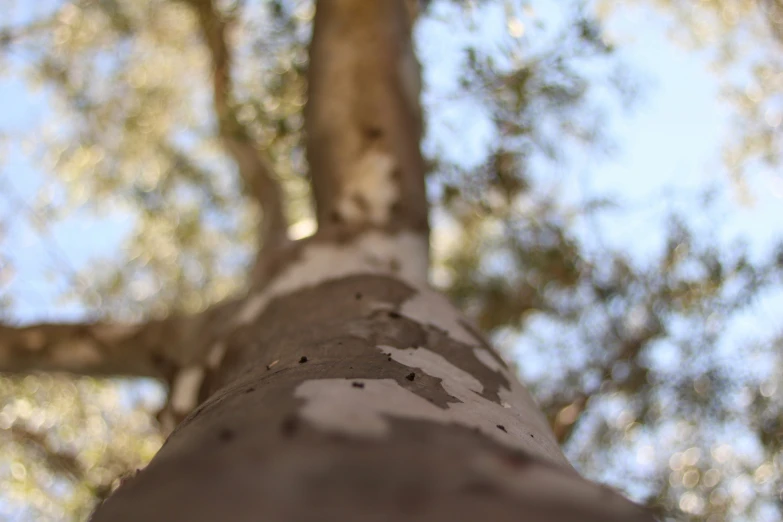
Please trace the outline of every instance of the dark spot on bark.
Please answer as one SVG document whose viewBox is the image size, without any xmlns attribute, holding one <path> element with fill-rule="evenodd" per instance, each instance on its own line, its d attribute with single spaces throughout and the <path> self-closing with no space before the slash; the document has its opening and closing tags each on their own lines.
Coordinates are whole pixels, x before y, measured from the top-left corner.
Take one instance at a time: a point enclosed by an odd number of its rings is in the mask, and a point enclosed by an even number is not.
<svg viewBox="0 0 783 522">
<path fill-rule="evenodd" d="M 281 424 L 281 432 L 284 437 L 291 437 L 298 431 L 299 427 L 299 418 L 295 415 L 287 415 L 283 420 Z"/>
<path fill-rule="evenodd" d="M 360 388 L 361 389 L 365 387 L 365 384 L 361 382 L 356 381 L 352 383 L 352 386 L 356 388 Z"/>
<path fill-rule="evenodd" d="M 392 361 L 392 357 L 390 356 L 391 355 L 387 356 L 387 361 L 391 362 Z"/>
<path fill-rule="evenodd" d="M 330 216 L 330 220 L 334 223 L 338 223 L 342 222 L 342 217 L 338 211 L 336 210 L 335 210 L 331 212 Z"/>
<path fill-rule="evenodd" d="M 507 433 L 507 428 L 506 430 L 505 426 L 499 424 L 498 426 L 497 424 L 497 428 L 502 431 L 506 433 Z"/>
<path fill-rule="evenodd" d="M 250 393 L 254 391 L 255 391 L 255 387 L 252 386 L 248 388 L 243 392 L 246 393 Z"/>
<path fill-rule="evenodd" d="M 306 356 L 302 356 L 299 361 L 300 364 L 305 363 L 309 360 L 308 359 Z"/>
<path fill-rule="evenodd" d="M 366 137 L 371 140 L 376 140 L 380 138 L 383 134 L 382 128 L 377 127 L 367 127 L 364 131 Z"/>
<path fill-rule="evenodd" d="M 358 300 L 362 299 L 362 294 L 360 293 L 356 293 L 355 295 L 355 299 Z"/>
<path fill-rule="evenodd" d="M 388 312 L 388 317 L 392 318 L 393 319 L 397 319 L 401 318 L 401 315 L 397 312 L 393 311 L 389 311 L 391 312 Z"/>
<path fill-rule="evenodd" d="M 234 437 L 234 432 L 228 428 L 224 428 L 219 432 L 218 436 L 219 440 L 223 442 L 227 442 L 231 441 Z"/>
<path fill-rule="evenodd" d="M 534 438 L 534 436 L 531 432 L 530 437 L 533 438 Z"/>
<path fill-rule="evenodd" d="M 412 372 L 407 375 L 406 374 L 406 379 L 410 381 L 413 381 L 415 378 L 415 374 L 416 373 Z"/>
</svg>

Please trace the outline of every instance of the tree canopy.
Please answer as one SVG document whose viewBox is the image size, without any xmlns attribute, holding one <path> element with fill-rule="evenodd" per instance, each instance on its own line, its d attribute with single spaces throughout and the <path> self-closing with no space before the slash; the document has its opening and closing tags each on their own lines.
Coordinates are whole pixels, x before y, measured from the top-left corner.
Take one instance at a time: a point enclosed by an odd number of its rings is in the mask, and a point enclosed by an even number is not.
<svg viewBox="0 0 783 522">
<path fill-rule="evenodd" d="M 751 321 L 758 301 L 779 295 L 783 245 L 769 245 L 761 254 L 740 243 L 720 242 L 717 230 L 731 218 L 715 207 L 712 187 L 700 187 L 685 212 L 673 206 L 666 222 L 650 224 L 666 240 L 642 256 L 603 242 L 603 223 L 623 221 L 626 204 L 589 193 L 572 198 L 582 161 L 599 161 L 611 152 L 613 138 L 604 125 L 609 111 L 644 103 L 644 83 L 603 31 L 611 13 L 604 3 L 484 0 L 437 0 L 421 5 L 415 41 L 424 72 L 425 140 L 433 233 L 433 281 L 513 355 L 572 461 L 586 476 L 607 482 L 671 520 L 684 515 L 694 520 L 771 520 L 783 513 L 783 380 L 780 331 L 775 324 L 760 329 Z M 284 209 L 296 237 L 313 228 L 302 133 L 307 45 L 314 8 L 312 0 L 222 1 L 208 16 L 230 28 L 225 64 L 232 88 L 224 99 L 214 100 L 209 45 L 205 45 L 204 14 L 186 0 L 50 0 L 33 3 L 5 0 L 7 16 L 0 26 L 0 80 L 35 100 L 41 113 L 10 118 L 0 126 L 0 293 L 4 324 L 21 324 L 43 316 L 135 320 L 200 310 L 244 288 L 257 246 L 270 239 L 253 233 L 262 216 L 226 146 L 226 139 L 248 138 L 263 153 L 291 204 Z M 151 458 L 162 439 L 154 417 L 165 393 L 155 382 L 39 374 L 0 376 L 0 513 L 11 520 L 82 519 L 120 480 Z M 675 32 L 711 49 L 736 108 L 737 132 L 723 150 L 730 171 L 739 183 L 758 160 L 780 168 L 781 6 L 773 0 L 669 1 L 648 2 L 676 15 Z M 31 235 L 41 239 L 41 257 L 16 250 Z M 750 319 L 755 331 L 737 333 L 736 323 Z M 612 2 L 614 11 L 642 1 Z M 46 281 L 39 296 L 31 277 Z M 20 179 L 19 172 L 35 172 L 34 179 Z M 754 48 L 742 49 L 750 33 Z"/>
</svg>

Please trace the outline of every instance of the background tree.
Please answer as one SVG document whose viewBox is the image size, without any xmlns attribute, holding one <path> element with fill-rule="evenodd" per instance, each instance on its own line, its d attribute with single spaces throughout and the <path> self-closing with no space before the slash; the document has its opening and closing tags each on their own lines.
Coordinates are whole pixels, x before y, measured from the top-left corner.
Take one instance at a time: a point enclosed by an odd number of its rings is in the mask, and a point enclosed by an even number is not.
<svg viewBox="0 0 783 522">
<path fill-rule="evenodd" d="M 569 201 L 552 182 L 552 169 L 567 170 L 581 154 L 607 144 L 601 131 L 602 88 L 621 100 L 634 93 L 599 25 L 582 5 L 541 3 L 530 5 L 487 1 L 466 5 L 435 1 L 420 19 L 417 40 L 428 70 L 450 57 L 454 84 L 430 76 L 426 100 L 435 263 L 434 279 L 486 331 L 497 331 L 503 344 L 526 346 L 521 361 L 542 357 L 548 371 L 537 377 L 524 370 L 569 455 L 585 473 L 614 483 L 673 518 L 680 507 L 696 519 L 723 520 L 778 510 L 774 496 L 780 488 L 780 375 L 735 368 L 751 351 L 773 369 L 780 340 L 764 331 L 757 340 L 726 340 L 730 322 L 778 283 L 780 260 L 775 249 L 755 257 L 739 246 L 722 247 L 708 229 L 694 229 L 685 216 L 671 216 L 664 248 L 643 260 L 584 239 L 577 226 L 623 215 L 605 200 Z M 252 188 L 238 184 L 231 142 L 251 137 L 263 150 L 291 204 L 285 211 L 297 236 L 313 228 L 301 135 L 306 43 L 313 10 L 309 2 L 221 3 L 219 16 L 231 29 L 232 97 L 212 106 L 211 60 L 198 13 L 182 2 L 89 2 L 39 4 L 40 13 L 22 6 L 3 32 L 5 65 L 12 75 L 39 86 L 58 119 L 38 130 L 27 153 L 51 173 L 36 189 L 35 199 L 20 193 L 7 173 L 3 189 L 10 209 L 44 233 L 79 214 L 98 213 L 128 231 L 124 248 L 80 264 L 55 263 L 55 283 L 74 304 L 64 314 L 119 320 L 162 318 L 172 312 L 196 312 L 242 289 L 258 238 Z M 2 416 L 8 502 L 20 510 L 15 493 L 29 506 L 17 517 L 81 518 L 123 472 L 143 465 L 160 441 L 146 412 L 160 407 L 152 384 L 45 376 L 4 378 Z M 469 158 L 455 152 L 444 129 L 450 111 L 463 111 L 451 118 L 485 136 Z M 426 30 L 439 24 L 460 28 L 459 47 L 429 54 Z M 727 434 L 753 446 L 753 458 L 733 458 Z M 660 450 L 646 467 L 636 466 L 634 458 L 652 446 Z M 9 318 L 23 316 L 24 307 L 9 290 Z M 12 253 L 5 254 L 4 269 L 19 263 Z M 10 153 L 23 137 L 7 135 Z M 668 440 L 677 440 L 676 452 L 663 449 Z M 728 358 L 713 347 L 729 344 Z M 482 118 L 465 117 L 466 108 Z M 90 438 L 78 435 L 86 425 Z"/>
</svg>

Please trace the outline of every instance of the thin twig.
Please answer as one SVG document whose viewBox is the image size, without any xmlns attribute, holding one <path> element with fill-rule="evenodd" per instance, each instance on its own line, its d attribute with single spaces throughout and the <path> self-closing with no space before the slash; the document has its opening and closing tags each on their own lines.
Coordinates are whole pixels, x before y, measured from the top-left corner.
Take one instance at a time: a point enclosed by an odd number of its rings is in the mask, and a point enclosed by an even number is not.
<svg viewBox="0 0 783 522">
<path fill-rule="evenodd" d="M 219 126 L 219 134 L 226 150 L 236 163 L 247 192 L 261 207 L 264 222 L 260 232 L 261 255 L 288 243 L 288 223 L 285 216 L 283 192 L 275 178 L 269 161 L 265 158 L 245 125 L 238 121 L 232 99 L 231 54 L 226 41 L 227 23 L 216 10 L 212 0 L 182 0 L 195 9 L 202 34 L 211 56 L 213 72 L 213 90 L 214 106 Z"/>
</svg>

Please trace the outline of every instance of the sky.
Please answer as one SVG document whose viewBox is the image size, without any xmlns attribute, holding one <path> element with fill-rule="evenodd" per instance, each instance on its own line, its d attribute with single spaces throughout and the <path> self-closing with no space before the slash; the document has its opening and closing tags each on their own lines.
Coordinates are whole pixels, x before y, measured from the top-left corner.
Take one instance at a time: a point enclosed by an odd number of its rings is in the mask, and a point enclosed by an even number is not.
<svg viewBox="0 0 783 522">
<path fill-rule="evenodd" d="M 680 48 L 667 36 L 671 20 L 647 8 L 617 10 L 608 23 L 608 35 L 616 44 L 620 56 L 646 84 L 639 101 L 628 111 L 616 107 L 609 112 L 606 126 L 614 144 L 612 155 L 580 157 L 576 180 L 565 192 L 574 199 L 607 195 L 624 204 L 622 219 L 609 212 L 598 220 L 602 242 L 624 250 L 639 260 L 660 248 L 664 237 L 661 227 L 672 204 L 707 232 L 715 233 L 725 245 L 744 238 L 756 255 L 762 255 L 783 237 L 783 190 L 773 174 L 758 172 L 752 176 L 753 204 L 742 204 L 721 162 L 721 149 L 733 132 L 730 106 L 720 98 L 720 80 L 710 71 L 708 54 Z M 122 212 L 97 217 L 80 212 L 50 228 L 29 226 L 30 205 L 46 177 L 40 166 L 29 161 L 30 148 L 0 146 L 0 260 L 11 258 L 14 271 L 10 273 L 0 264 L 0 296 L 9 292 L 16 301 L 6 318 L 20 322 L 77 318 L 85 313 L 79 306 L 58 304 L 60 293 L 72 284 L 70 274 L 96 256 L 111 257 L 120 247 L 132 224 Z M 28 92 L 23 82 L 0 75 L 0 136 L 45 125 L 48 111 L 45 92 Z M 420 51 L 425 67 L 425 82 L 432 88 L 447 88 L 456 57 L 447 52 L 457 30 L 436 20 L 419 27 Z M 465 120 L 465 107 L 456 107 L 431 124 L 430 132 L 459 144 L 451 153 L 469 162 L 491 136 L 478 119 Z M 738 321 L 736 335 L 753 328 L 783 329 L 783 321 L 775 311 L 783 307 L 783 298 L 776 293 L 757 302 L 752 315 Z M 697 191 L 708 183 L 719 187 L 714 215 L 692 210 Z M 594 227 L 584 222 L 576 227 L 585 242 L 596 241 Z M 713 217 L 720 216 L 723 224 L 717 231 L 712 226 Z M 549 15 L 532 13 L 522 23 L 533 23 L 536 16 Z M 465 124 L 471 124 L 469 138 L 464 132 Z"/>
</svg>

